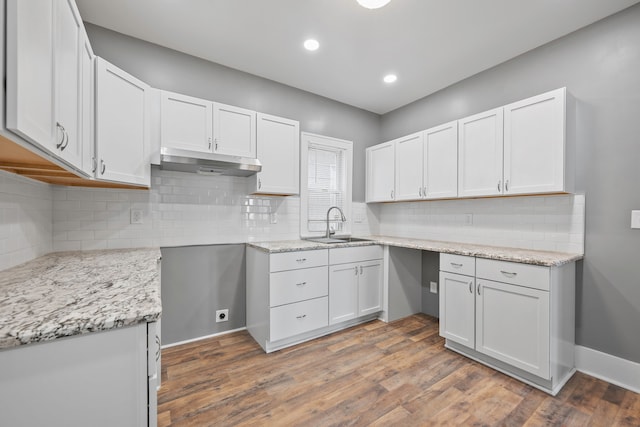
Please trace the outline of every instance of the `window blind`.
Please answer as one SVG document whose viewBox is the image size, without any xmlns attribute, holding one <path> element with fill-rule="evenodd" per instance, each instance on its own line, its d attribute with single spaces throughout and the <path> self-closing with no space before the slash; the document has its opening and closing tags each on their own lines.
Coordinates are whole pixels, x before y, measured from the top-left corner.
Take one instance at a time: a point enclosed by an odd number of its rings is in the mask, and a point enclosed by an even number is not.
<svg viewBox="0 0 640 427">
<path fill-rule="evenodd" d="M 339 206 L 344 212 L 346 199 L 345 158 L 344 149 L 310 144 L 308 152 L 308 214 L 307 229 L 311 232 L 324 232 L 326 228 L 326 212 L 332 206 Z M 330 226 L 335 232 L 341 232 L 344 227 L 338 210 L 331 211 Z"/>
</svg>

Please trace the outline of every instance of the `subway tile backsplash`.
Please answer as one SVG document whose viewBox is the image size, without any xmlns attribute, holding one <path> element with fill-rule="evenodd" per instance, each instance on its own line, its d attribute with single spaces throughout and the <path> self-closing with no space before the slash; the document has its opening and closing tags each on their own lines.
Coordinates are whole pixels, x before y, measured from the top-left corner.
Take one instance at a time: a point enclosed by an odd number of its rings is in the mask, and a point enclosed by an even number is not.
<svg viewBox="0 0 640 427">
<path fill-rule="evenodd" d="M 585 207 L 585 195 L 554 195 L 552 196 L 535 196 L 438 201 L 383 204 L 377 207 L 378 231 L 381 235 L 388 235 L 501 246 L 578 253 L 584 253 Z"/>
<path fill-rule="evenodd" d="M 15 175 L 4 171 L 0 171 L 0 270 L 12 267 L 45 254 L 52 251 L 52 186 Z"/>
<path fill-rule="evenodd" d="M 230 243 L 250 241 L 295 239 L 299 237 L 300 200 L 298 196 L 276 197 L 247 195 L 247 179 L 235 177 L 205 177 L 153 168 L 151 190 L 127 190 L 52 186 L 0 171 L 0 269 L 5 269 L 53 251 Z M 537 249 L 584 253 L 585 198 L 582 194 L 524 197 L 375 204 L 354 203 L 351 218 L 353 235 L 379 234 Z M 143 224 L 131 224 L 131 209 L 142 210 Z"/>
<path fill-rule="evenodd" d="M 296 196 L 282 197 L 247 195 L 247 182 L 244 178 L 220 176 L 212 177 L 153 169 L 151 190 L 92 189 L 55 186 L 53 190 L 53 250 L 80 250 L 150 246 L 173 246 L 243 242 L 252 241 L 298 239 L 299 233 L 300 198 Z M 361 221 L 353 224 L 354 233 L 370 234 L 369 219 L 375 222 L 376 218 L 368 215 L 365 203 L 354 203 L 354 212 L 361 212 Z M 130 211 L 137 208 L 143 212 L 143 224 L 130 224 Z"/>
</svg>

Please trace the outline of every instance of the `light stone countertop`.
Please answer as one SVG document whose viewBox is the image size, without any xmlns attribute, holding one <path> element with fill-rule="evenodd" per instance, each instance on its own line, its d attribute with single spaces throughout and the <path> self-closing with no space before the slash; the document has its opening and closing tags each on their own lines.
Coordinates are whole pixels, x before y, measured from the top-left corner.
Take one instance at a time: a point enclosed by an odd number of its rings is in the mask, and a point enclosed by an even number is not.
<svg viewBox="0 0 640 427">
<path fill-rule="evenodd" d="M 372 240 L 368 242 L 360 242 L 333 244 L 318 243 L 305 240 L 297 240 L 247 243 L 250 246 L 271 253 L 277 253 L 303 250 L 324 249 L 339 247 L 364 246 L 375 244 L 462 255 L 543 266 L 558 266 L 579 260 L 583 258 L 581 254 L 523 249 L 464 243 L 448 242 L 431 240 L 374 235 L 363 237 Z"/>
<path fill-rule="evenodd" d="M 107 330 L 157 320 L 161 314 L 159 260 L 161 256 L 159 248 L 52 253 L 12 268 L 0 272 L 0 350 L 26 344 L 86 333 Z"/>
</svg>

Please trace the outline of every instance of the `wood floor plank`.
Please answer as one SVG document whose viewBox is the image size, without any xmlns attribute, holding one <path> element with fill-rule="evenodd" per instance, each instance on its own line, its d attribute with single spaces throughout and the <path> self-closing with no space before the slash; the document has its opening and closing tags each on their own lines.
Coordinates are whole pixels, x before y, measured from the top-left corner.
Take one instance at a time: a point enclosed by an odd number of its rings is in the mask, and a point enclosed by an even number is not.
<svg viewBox="0 0 640 427">
<path fill-rule="evenodd" d="M 444 340 L 438 336 L 438 320 L 425 315 L 416 315 L 387 324 L 380 321 L 373 321 L 266 355 L 245 330 L 162 350 L 162 386 L 158 395 L 158 426 L 395 426 L 421 425 L 580 426 L 640 426 L 640 395 L 577 372 L 557 397 L 553 397 L 516 380 L 444 348 Z"/>
</svg>

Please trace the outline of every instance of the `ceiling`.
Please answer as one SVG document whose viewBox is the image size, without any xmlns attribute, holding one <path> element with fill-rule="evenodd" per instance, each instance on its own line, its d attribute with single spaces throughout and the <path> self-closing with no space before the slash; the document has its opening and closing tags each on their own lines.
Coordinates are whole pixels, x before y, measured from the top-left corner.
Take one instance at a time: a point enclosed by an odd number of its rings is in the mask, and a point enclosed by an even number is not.
<svg viewBox="0 0 640 427">
<path fill-rule="evenodd" d="M 364 9 L 352 0 L 76 0 L 84 20 L 109 29 L 320 95 L 379 114 L 393 110 L 630 6 L 639 0 L 393 0 L 385 7 L 375 10 Z M 311 37 L 320 41 L 320 49 L 309 53 L 302 46 L 304 40 Z M 396 73 L 399 79 L 391 85 L 381 80 L 388 73 Z"/>
</svg>

